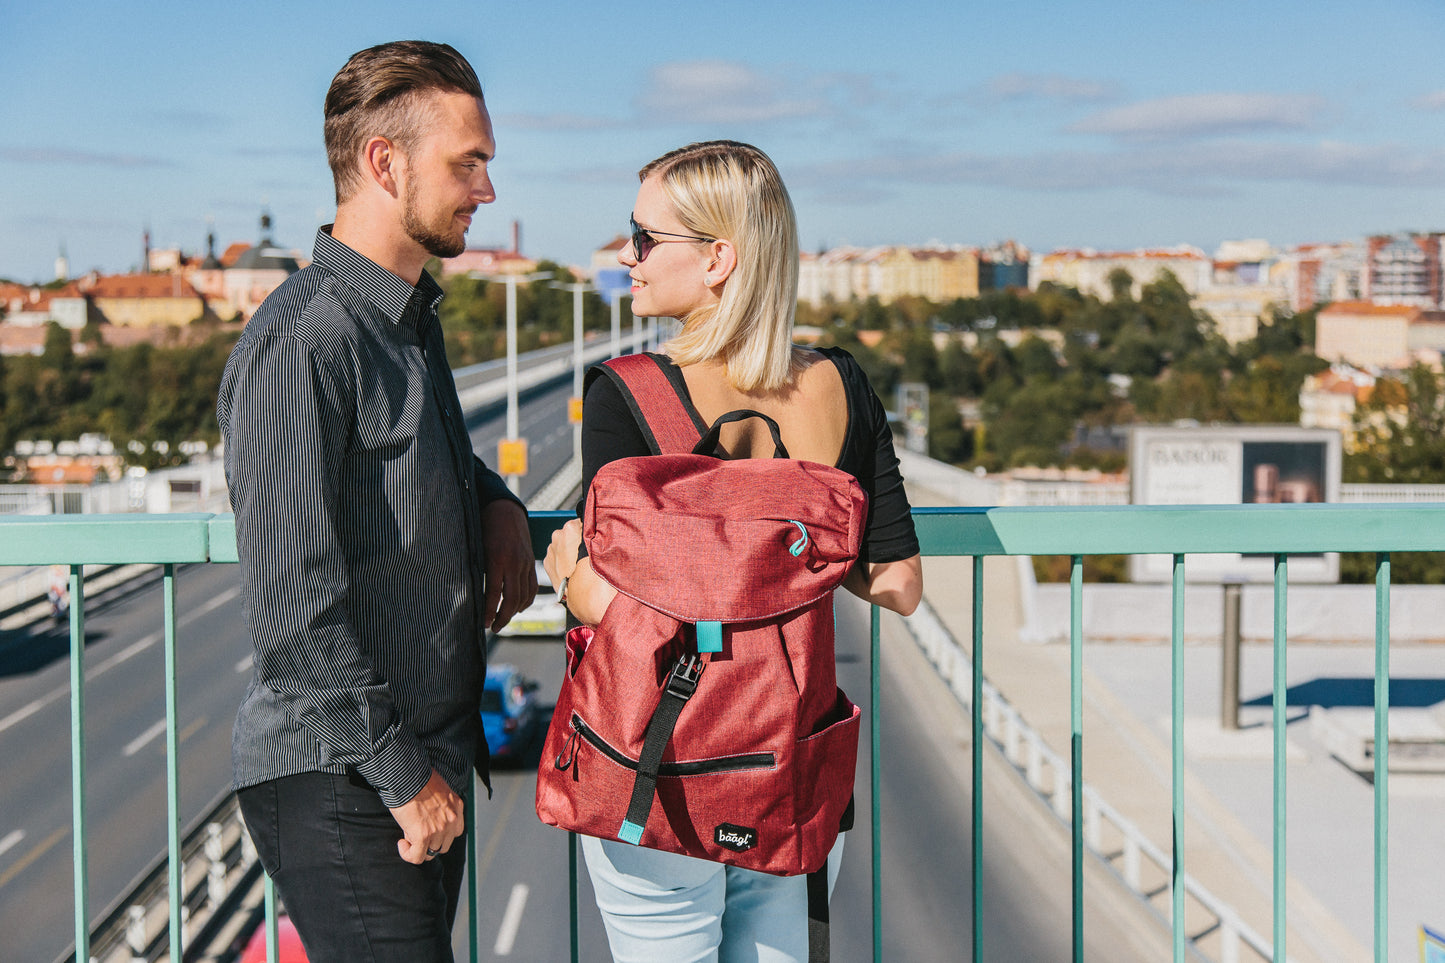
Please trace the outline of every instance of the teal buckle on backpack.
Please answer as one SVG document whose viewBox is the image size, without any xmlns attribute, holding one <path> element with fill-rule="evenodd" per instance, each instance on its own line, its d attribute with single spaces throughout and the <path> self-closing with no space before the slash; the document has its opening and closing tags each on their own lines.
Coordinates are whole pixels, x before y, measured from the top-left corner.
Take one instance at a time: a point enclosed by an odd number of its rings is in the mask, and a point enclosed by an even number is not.
<svg viewBox="0 0 1445 963">
<path fill-rule="evenodd" d="M 795 520 L 789 520 L 798 528 L 802 536 L 789 547 L 790 554 L 794 557 L 798 557 L 808 545 L 809 537 L 806 527 L 802 523 Z"/>
<path fill-rule="evenodd" d="M 618 834 L 618 839 L 634 845 L 639 845 L 643 832 L 643 826 L 624 820 Z"/>
<path fill-rule="evenodd" d="M 701 653 L 722 653 L 722 623 L 718 621 L 698 621 L 696 625 L 697 651 Z"/>
</svg>

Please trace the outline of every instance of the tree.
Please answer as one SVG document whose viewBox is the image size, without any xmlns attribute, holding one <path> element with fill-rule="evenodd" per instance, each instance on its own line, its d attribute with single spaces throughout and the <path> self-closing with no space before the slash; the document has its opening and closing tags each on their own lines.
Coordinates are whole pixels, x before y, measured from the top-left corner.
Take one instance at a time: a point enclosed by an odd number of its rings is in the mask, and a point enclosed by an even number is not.
<svg viewBox="0 0 1445 963">
<path fill-rule="evenodd" d="M 969 461 L 974 455 L 974 435 L 963 423 L 956 402 L 941 393 L 931 392 L 929 399 L 929 435 L 928 439 L 929 457 L 952 464 L 958 464 Z"/>
<path fill-rule="evenodd" d="M 964 348 L 962 342 L 955 338 L 950 338 L 940 355 L 938 364 L 940 385 L 945 393 L 957 397 L 975 397 L 982 391 L 982 385 L 978 362 L 974 355 Z"/>
<path fill-rule="evenodd" d="M 1133 300 L 1133 278 L 1129 271 L 1122 267 L 1117 267 L 1110 271 L 1107 277 L 1107 283 L 1110 289 L 1112 301 L 1117 303 Z"/>
<path fill-rule="evenodd" d="M 1357 408 L 1354 421 L 1357 448 L 1343 460 L 1345 480 L 1353 482 L 1385 482 L 1405 484 L 1436 484 L 1445 482 L 1445 374 L 1422 364 L 1415 364 L 1398 379 L 1380 379 L 1368 401 Z"/>
</svg>

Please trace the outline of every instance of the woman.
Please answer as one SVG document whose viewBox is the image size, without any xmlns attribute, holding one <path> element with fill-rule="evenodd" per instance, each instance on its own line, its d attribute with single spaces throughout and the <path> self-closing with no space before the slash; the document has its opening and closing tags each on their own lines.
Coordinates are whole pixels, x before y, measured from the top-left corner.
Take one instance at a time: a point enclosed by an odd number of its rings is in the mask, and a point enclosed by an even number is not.
<svg viewBox="0 0 1445 963">
<path fill-rule="evenodd" d="M 674 150 L 642 168 L 630 240 L 617 257 L 630 271 L 635 315 L 678 318 L 683 331 L 665 346 L 667 374 L 704 424 L 736 409 L 755 409 L 775 419 L 791 457 L 836 466 L 857 478 L 869 497 L 869 518 L 862 555 L 843 585 L 866 601 L 909 615 L 920 601 L 922 580 L 918 545 L 883 409 L 856 362 L 841 349 L 808 350 L 791 344 L 798 269 L 797 227 L 790 199 L 772 162 L 761 150 L 736 142 L 715 140 Z M 656 960 L 791 961 L 808 957 L 806 878 L 774 876 L 584 835 L 583 850 L 616 961 Z M 608 378 L 597 378 L 585 394 L 582 447 L 584 492 L 601 465 L 618 458 L 650 454 L 648 444 L 619 389 Z M 582 624 L 596 625 L 617 593 L 580 557 L 580 521 L 556 532 L 544 563 L 554 585 L 565 585 L 565 603 Z M 720 447 L 724 458 L 771 457 L 774 443 L 765 424 L 754 418 L 724 427 Z M 829 863 L 834 874 L 842 837 Z"/>
</svg>

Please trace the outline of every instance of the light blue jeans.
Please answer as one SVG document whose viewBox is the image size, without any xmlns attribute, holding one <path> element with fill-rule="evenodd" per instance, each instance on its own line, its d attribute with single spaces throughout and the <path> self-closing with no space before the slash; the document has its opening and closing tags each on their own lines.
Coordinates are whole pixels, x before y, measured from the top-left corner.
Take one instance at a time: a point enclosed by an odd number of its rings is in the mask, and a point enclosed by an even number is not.
<svg viewBox="0 0 1445 963">
<path fill-rule="evenodd" d="M 581 835 L 582 848 L 615 963 L 807 963 L 808 935 L 806 876 L 781 877 L 618 842 Z M 828 858 L 828 884 L 830 897 L 841 862 L 844 838 L 840 835 Z"/>
</svg>

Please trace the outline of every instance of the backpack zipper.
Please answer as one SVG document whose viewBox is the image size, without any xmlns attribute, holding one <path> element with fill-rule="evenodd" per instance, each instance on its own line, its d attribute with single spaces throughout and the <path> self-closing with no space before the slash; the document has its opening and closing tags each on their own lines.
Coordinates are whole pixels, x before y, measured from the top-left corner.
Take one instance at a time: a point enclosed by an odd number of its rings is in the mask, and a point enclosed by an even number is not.
<svg viewBox="0 0 1445 963">
<path fill-rule="evenodd" d="M 770 752 L 759 752 L 697 761 L 662 763 L 659 767 L 659 776 L 681 777 L 758 769 L 774 768 L 776 764 L 775 754 Z M 571 718 L 571 728 L 596 749 L 621 766 L 636 771 L 639 763 L 625 755 L 607 742 L 593 730 L 574 712 Z"/>
</svg>

